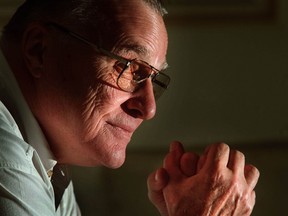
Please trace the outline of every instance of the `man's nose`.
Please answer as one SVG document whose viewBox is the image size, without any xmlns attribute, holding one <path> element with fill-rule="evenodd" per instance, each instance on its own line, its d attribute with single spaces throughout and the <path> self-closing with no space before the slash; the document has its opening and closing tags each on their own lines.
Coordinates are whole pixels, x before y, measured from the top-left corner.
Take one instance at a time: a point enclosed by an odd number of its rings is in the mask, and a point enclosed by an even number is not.
<svg viewBox="0 0 288 216">
<path fill-rule="evenodd" d="M 147 79 L 137 91 L 132 94 L 133 96 L 127 102 L 127 108 L 131 113 L 135 117 L 140 118 L 144 120 L 148 120 L 153 118 L 155 116 L 156 112 L 156 104 L 153 91 L 153 87 L 151 79 Z"/>
</svg>

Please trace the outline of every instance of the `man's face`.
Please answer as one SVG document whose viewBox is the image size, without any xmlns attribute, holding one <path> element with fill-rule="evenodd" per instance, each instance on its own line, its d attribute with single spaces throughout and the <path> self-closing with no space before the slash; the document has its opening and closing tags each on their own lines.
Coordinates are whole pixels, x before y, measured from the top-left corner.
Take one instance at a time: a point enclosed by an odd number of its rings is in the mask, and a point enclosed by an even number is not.
<svg viewBox="0 0 288 216">
<path fill-rule="evenodd" d="M 66 43 L 57 44 L 52 36 L 50 42 L 51 46 L 45 51 L 44 67 L 45 71 L 38 84 L 40 107 L 36 112 L 36 116 L 42 127 L 54 154 L 59 162 L 89 166 L 104 165 L 108 167 L 117 168 L 123 164 L 127 145 L 133 133 L 143 121 L 150 119 L 155 115 L 156 109 L 151 80 L 147 80 L 140 89 L 133 93 L 125 92 L 118 88 L 116 83 L 117 75 L 117 60 L 95 52 L 92 48 L 73 38 L 68 38 Z M 166 61 L 167 39 L 167 34 L 161 17 L 143 3 L 132 1 L 123 1 L 121 7 L 122 13 L 115 17 L 121 24 L 115 27 L 119 33 L 114 39 L 112 52 L 127 59 L 133 59 L 137 58 L 145 61 L 161 70 Z M 102 48 L 110 47 L 109 41 L 103 40 Z M 54 36 L 57 37 L 62 33 L 54 31 Z M 90 36 L 86 35 L 91 42 L 96 39 Z"/>
</svg>

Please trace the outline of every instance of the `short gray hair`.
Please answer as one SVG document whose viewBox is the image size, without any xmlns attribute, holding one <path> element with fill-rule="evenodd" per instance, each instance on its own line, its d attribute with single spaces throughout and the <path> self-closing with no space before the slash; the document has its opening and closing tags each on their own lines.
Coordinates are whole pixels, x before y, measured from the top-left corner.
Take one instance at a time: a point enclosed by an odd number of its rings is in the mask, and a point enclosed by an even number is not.
<svg viewBox="0 0 288 216">
<path fill-rule="evenodd" d="M 26 0 L 17 10 L 3 30 L 3 36 L 7 35 L 7 38 L 21 39 L 23 33 L 28 25 L 33 22 L 43 22 L 43 23 L 51 21 L 57 22 L 72 23 L 76 23 L 80 26 L 88 26 L 100 29 L 103 28 L 103 24 L 109 19 L 107 13 L 109 14 L 112 5 L 116 5 L 117 0 L 48 0 Z M 163 0 L 138 0 L 144 2 L 157 13 L 163 16 L 167 13 L 163 5 Z"/>
</svg>

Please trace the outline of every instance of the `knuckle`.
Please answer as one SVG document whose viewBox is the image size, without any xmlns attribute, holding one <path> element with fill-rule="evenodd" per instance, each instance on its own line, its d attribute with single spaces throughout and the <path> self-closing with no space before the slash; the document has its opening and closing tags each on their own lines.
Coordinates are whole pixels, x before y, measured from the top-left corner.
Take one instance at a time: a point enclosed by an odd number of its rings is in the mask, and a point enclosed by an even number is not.
<svg viewBox="0 0 288 216">
<path fill-rule="evenodd" d="M 234 149 L 235 153 L 235 156 L 239 159 L 245 161 L 245 156 L 241 151 L 235 150 Z"/>
<path fill-rule="evenodd" d="M 215 144 L 217 148 L 217 150 L 222 151 L 226 151 L 230 149 L 229 145 L 223 142 L 220 143 L 216 144 Z"/>
<path fill-rule="evenodd" d="M 260 172 L 255 166 L 251 165 L 250 164 L 249 172 L 256 178 L 258 178 L 260 176 Z"/>
<path fill-rule="evenodd" d="M 241 200 L 241 205 L 243 210 L 243 214 L 247 215 L 251 213 L 254 207 L 255 201 L 255 196 L 252 195 L 254 194 L 248 193 L 244 193 L 246 194 L 242 196 L 240 200 Z"/>
<path fill-rule="evenodd" d="M 222 143 L 217 143 L 209 145 L 205 150 L 205 154 L 206 154 L 211 151 L 221 152 L 225 151 L 229 151 L 229 147 L 226 143 L 220 142 Z"/>
<path fill-rule="evenodd" d="M 226 179 L 225 175 L 221 172 L 219 168 L 216 167 L 211 171 L 209 180 L 210 184 L 209 184 L 211 189 L 216 189 L 214 188 L 223 187 L 221 186 L 225 185 L 226 180 L 224 179 Z"/>
<path fill-rule="evenodd" d="M 240 188 L 236 186 L 231 188 L 231 192 L 233 195 L 230 200 L 230 203 L 233 207 L 234 205 L 234 212 L 237 212 L 237 215 L 246 216 L 250 215 L 251 214 L 255 204 L 255 197 L 251 191 L 245 190 L 246 191 L 241 190 L 241 186 Z"/>
</svg>

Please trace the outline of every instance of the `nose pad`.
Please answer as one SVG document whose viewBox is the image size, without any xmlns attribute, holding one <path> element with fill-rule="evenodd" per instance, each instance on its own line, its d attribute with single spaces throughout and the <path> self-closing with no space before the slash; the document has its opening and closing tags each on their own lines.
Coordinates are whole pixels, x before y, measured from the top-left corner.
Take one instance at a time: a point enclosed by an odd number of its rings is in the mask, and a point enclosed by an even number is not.
<svg viewBox="0 0 288 216">
<path fill-rule="evenodd" d="M 132 93 L 132 97 L 128 100 L 126 105 L 128 110 L 136 117 L 146 120 L 152 119 L 155 116 L 156 112 L 156 104 L 154 95 L 152 82 L 151 79 L 147 79 L 136 92 Z"/>
</svg>

